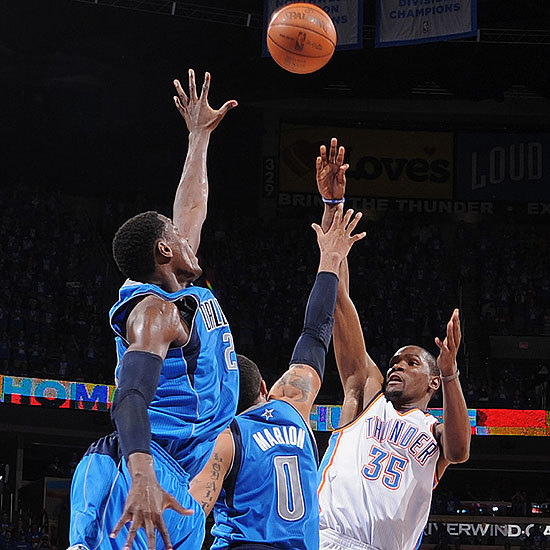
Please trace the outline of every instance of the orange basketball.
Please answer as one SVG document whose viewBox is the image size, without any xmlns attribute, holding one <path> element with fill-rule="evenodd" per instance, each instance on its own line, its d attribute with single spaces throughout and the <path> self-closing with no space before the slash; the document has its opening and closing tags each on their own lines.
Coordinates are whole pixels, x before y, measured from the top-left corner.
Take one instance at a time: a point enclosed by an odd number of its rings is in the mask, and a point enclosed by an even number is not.
<svg viewBox="0 0 550 550">
<path fill-rule="evenodd" d="M 301 74 L 311 73 L 323 67 L 333 55 L 337 41 L 336 29 L 329 15 L 318 6 L 308 3 L 293 3 L 284 6 L 272 14 L 267 31 L 267 44 L 270 54 L 278 65 L 290 72 Z"/>
</svg>

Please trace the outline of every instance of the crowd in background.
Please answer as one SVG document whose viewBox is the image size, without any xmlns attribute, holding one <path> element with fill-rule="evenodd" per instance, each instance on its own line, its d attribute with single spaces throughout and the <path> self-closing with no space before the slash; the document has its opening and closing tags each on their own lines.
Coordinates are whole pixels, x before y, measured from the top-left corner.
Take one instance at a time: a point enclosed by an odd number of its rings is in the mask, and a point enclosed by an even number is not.
<svg viewBox="0 0 550 550">
<path fill-rule="evenodd" d="M 488 222 L 466 223 L 442 217 L 389 213 L 361 222 L 367 236 L 350 254 L 351 294 L 360 314 L 369 353 L 384 370 L 393 352 L 402 345 L 415 342 L 437 353 L 433 338 L 444 335 L 445 325 L 454 307 L 462 306 L 461 317 L 469 315 L 479 324 L 475 331 L 465 330 L 466 349 L 476 339 L 483 353 L 462 368 L 462 381 L 468 405 L 492 407 L 505 404 L 520 408 L 540 408 L 546 405 L 550 376 L 545 361 L 492 361 L 488 341 L 488 334 L 550 335 L 550 250 L 547 227 L 521 223 Z M 115 358 L 107 312 L 116 299 L 118 285 L 123 281 L 110 256 L 110 242 L 117 227 L 131 215 L 152 207 L 169 214 L 166 206 L 103 200 L 95 211 L 78 207 L 78 201 L 20 183 L 0 190 L 4 210 L 0 226 L 0 372 L 5 374 L 112 384 Z M 239 350 L 259 363 L 269 383 L 285 369 L 301 327 L 305 303 L 315 276 L 318 256 L 314 233 L 305 217 L 261 223 L 256 216 L 228 217 L 217 211 L 206 223 L 200 251 L 205 279 L 211 284 L 230 321 Z M 330 358 L 326 376 L 332 382 L 323 386 L 319 400 L 336 403 L 340 398 L 334 361 Z"/>
<path fill-rule="evenodd" d="M 49 549 L 56 548 L 56 544 L 51 544 L 50 538 L 48 532 L 48 523 L 46 519 L 42 520 L 40 523 L 31 521 L 23 515 L 10 519 L 9 515 L 7 511 L 2 511 L 0 523 L 0 550 L 22 550 Z"/>
</svg>

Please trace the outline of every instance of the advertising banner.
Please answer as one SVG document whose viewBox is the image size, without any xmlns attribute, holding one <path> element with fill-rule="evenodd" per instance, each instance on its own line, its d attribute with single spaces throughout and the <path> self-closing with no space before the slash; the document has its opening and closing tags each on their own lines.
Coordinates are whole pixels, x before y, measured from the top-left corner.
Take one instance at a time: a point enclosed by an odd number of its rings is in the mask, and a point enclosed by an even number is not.
<svg viewBox="0 0 550 550">
<path fill-rule="evenodd" d="M 457 143 L 456 198 L 464 200 L 550 201 L 550 133 L 491 133 L 457 133 L 456 138 Z"/>
<path fill-rule="evenodd" d="M 454 136 L 452 132 L 403 131 L 357 128 L 341 128 L 287 124 L 281 124 L 279 181 L 279 193 L 316 193 L 315 162 L 321 144 L 328 145 L 331 137 L 336 136 L 346 149 L 346 161 L 350 166 L 347 172 L 347 197 L 390 197 L 413 198 L 451 199 L 453 194 L 454 164 Z"/>
<path fill-rule="evenodd" d="M 396 46 L 446 40 L 473 36 L 477 35 L 477 0 L 377 0 L 376 36 L 375 41 L 376 47 Z"/>
<path fill-rule="evenodd" d="M 335 26 L 337 34 L 337 43 L 336 50 L 359 49 L 363 46 L 362 38 L 363 16 L 363 2 L 358 0 L 331 0 L 328 2 L 325 0 L 307 0 L 308 2 L 316 5 L 323 9 L 331 18 Z M 274 11 L 285 5 L 301 1 L 299 0 L 264 0 L 264 26 L 262 54 L 265 57 L 269 56 L 266 41 L 267 26 Z"/>
</svg>

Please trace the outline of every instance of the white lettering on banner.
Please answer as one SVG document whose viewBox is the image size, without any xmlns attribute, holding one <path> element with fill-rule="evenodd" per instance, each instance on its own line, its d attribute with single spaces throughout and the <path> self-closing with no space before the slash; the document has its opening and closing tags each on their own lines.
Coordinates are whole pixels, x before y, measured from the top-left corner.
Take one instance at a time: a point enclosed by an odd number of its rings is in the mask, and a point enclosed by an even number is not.
<svg viewBox="0 0 550 550">
<path fill-rule="evenodd" d="M 488 184 L 497 185 L 506 180 L 515 181 L 533 181 L 542 180 L 543 172 L 543 145 L 539 142 L 529 142 L 509 145 L 505 147 L 497 146 L 490 150 L 488 156 L 488 173 L 480 173 L 478 152 L 472 152 L 471 162 L 472 170 L 471 186 L 472 190 L 485 188 Z"/>
<path fill-rule="evenodd" d="M 380 199 L 357 197 L 346 197 L 346 206 L 355 210 L 383 212 L 390 210 L 402 212 L 441 213 L 466 214 L 494 214 L 494 204 L 490 202 L 468 201 L 454 201 L 410 199 Z M 323 205 L 320 197 L 315 194 L 292 193 L 280 192 L 278 196 L 278 206 L 285 207 L 315 207 Z"/>
<path fill-rule="evenodd" d="M 527 207 L 527 211 L 528 215 L 550 215 L 550 203 L 542 203 L 537 202 L 533 203 L 528 203 Z"/>
<path fill-rule="evenodd" d="M 443 526 L 451 536 L 459 536 L 461 533 L 467 536 L 486 537 L 520 538 L 523 534 L 529 536 L 535 524 L 508 524 L 486 523 L 439 523 L 429 522 L 424 530 L 425 535 L 430 535 L 434 532 L 438 532 L 440 527 Z M 550 525 L 546 525 L 542 524 L 544 535 L 550 536 Z"/>
<path fill-rule="evenodd" d="M 474 36 L 477 31 L 475 27 L 477 4 L 476 0 L 377 0 L 376 38 L 375 43 L 376 47 L 393 46 L 402 44 L 421 43 L 426 41 L 443 40 L 467 36 Z"/>
</svg>

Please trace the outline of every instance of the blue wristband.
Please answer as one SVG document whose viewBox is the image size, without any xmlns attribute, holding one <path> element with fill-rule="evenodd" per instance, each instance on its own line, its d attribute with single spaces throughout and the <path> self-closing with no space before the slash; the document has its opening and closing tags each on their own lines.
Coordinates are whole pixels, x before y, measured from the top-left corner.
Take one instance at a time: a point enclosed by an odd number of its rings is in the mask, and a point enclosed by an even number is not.
<svg viewBox="0 0 550 550">
<path fill-rule="evenodd" d="M 327 199 L 323 197 L 322 196 L 322 201 L 327 204 L 335 205 L 338 204 L 345 203 L 345 198 L 337 199 Z"/>
</svg>

